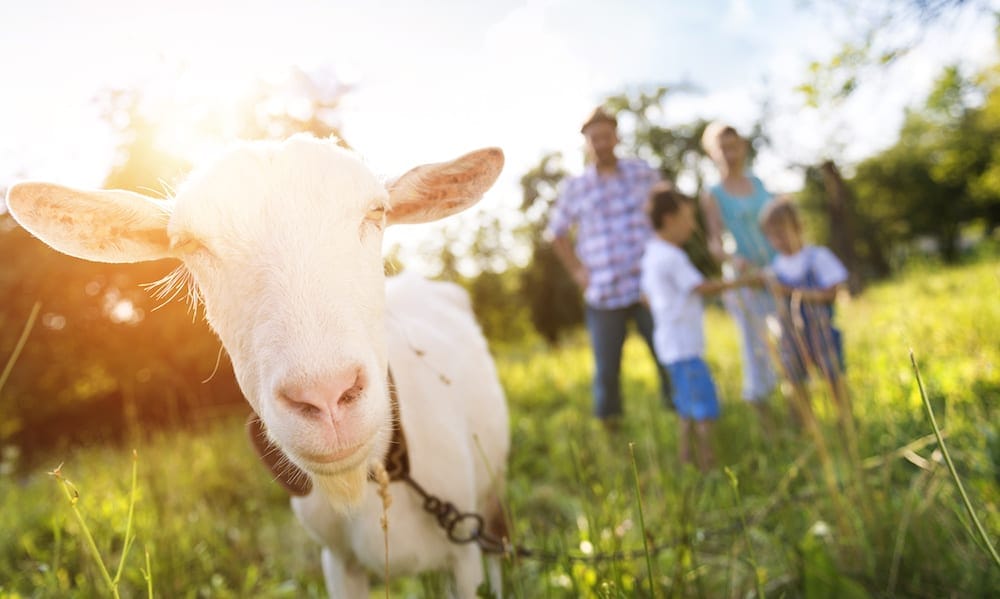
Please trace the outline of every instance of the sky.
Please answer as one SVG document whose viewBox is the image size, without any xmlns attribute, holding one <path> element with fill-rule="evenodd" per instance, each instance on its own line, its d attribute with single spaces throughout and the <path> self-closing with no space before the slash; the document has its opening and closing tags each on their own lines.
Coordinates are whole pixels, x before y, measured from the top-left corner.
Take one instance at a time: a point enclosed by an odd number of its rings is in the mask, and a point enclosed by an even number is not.
<svg viewBox="0 0 1000 599">
<path fill-rule="evenodd" d="M 675 0 L 492 0 L 484 3 L 461 0 L 245 0 L 241 2 L 208 0 L 36 0 L 2 3 L 0 15 L 0 188 L 24 177 L 83 187 L 99 186 L 113 161 L 115 140 L 93 99 L 105 88 L 138 85 L 158 93 L 163 109 L 232 102 L 257 79 L 297 67 L 313 73 L 332 73 L 352 86 L 341 115 L 343 135 L 379 174 L 394 175 L 420 163 L 445 160 L 482 146 L 500 146 L 508 156 L 504 174 L 480 205 L 482 210 L 516 210 L 520 197 L 519 178 L 547 151 L 563 151 L 568 170 L 580 171 L 583 161 L 579 122 L 606 96 L 646 85 L 687 83 L 698 93 L 678 94 L 667 102 L 664 118 L 668 125 L 718 117 L 746 129 L 759 117 L 763 100 L 769 101 L 771 144 L 754 167 L 772 189 L 793 192 L 801 183 L 801 170 L 790 167 L 836 154 L 849 165 L 893 143 L 906 106 L 918 105 L 943 66 L 958 62 L 973 70 L 998 61 L 993 20 L 967 9 L 929 29 L 922 44 L 892 68 L 875 74 L 849 102 L 835 110 L 809 110 L 793 89 L 804 81 L 810 61 L 830 59 L 851 32 L 851 22 L 824 0 L 709 0 L 694 2 Z M 180 128 L 172 133 L 176 149 L 197 158 L 209 150 Z M 413 245 L 421 233 L 407 230 L 391 241 Z"/>
</svg>

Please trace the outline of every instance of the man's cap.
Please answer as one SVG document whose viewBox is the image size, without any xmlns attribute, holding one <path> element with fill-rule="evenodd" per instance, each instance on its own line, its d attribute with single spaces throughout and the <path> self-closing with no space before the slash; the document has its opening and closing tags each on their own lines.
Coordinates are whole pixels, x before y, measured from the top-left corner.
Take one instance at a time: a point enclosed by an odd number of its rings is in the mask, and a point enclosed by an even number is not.
<svg viewBox="0 0 1000 599">
<path fill-rule="evenodd" d="M 582 134 L 590 125 L 602 122 L 610 123 L 612 126 L 617 127 L 617 120 L 615 116 L 609 112 L 602 106 L 597 106 L 592 112 L 580 128 Z"/>
</svg>

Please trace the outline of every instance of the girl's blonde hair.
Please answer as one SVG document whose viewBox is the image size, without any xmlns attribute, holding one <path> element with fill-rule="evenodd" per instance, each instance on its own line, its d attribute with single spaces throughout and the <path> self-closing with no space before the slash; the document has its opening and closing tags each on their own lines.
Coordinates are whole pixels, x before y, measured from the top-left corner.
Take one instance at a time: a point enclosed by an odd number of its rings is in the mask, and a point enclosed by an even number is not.
<svg viewBox="0 0 1000 599">
<path fill-rule="evenodd" d="M 779 196 L 767 203 L 761 210 L 758 221 L 761 229 L 765 230 L 781 223 L 788 223 L 796 229 L 801 229 L 801 222 L 798 209 L 792 199 L 786 196 Z"/>
</svg>

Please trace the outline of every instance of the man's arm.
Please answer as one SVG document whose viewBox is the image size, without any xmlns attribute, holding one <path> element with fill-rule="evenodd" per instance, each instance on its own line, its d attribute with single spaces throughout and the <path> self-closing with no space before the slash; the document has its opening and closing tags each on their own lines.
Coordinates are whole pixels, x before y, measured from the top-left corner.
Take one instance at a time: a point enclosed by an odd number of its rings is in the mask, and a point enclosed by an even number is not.
<svg viewBox="0 0 1000 599">
<path fill-rule="evenodd" d="M 552 240 L 552 245 L 556 255 L 578 286 L 582 289 L 586 289 L 589 279 L 589 274 L 586 268 L 579 259 L 569 238 L 565 236 L 557 236 Z"/>
</svg>

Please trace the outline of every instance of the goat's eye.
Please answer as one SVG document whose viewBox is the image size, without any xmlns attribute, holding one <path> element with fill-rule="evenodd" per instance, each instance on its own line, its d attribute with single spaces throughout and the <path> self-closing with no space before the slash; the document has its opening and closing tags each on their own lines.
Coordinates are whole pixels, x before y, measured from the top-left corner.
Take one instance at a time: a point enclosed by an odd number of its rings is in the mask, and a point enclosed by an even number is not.
<svg viewBox="0 0 1000 599">
<path fill-rule="evenodd" d="M 365 216 L 365 220 L 370 222 L 380 227 L 381 228 L 384 224 L 386 212 L 386 209 L 384 205 L 377 205 L 368 210 Z"/>
<path fill-rule="evenodd" d="M 170 249 L 175 256 L 180 257 L 191 254 L 205 247 L 196 237 L 186 234 L 181 234 L 171 238 Z"/>
</svg>

